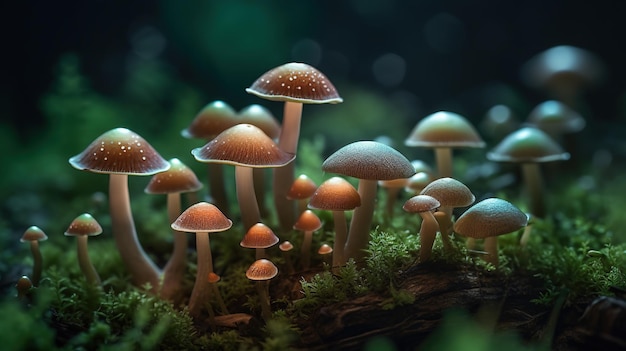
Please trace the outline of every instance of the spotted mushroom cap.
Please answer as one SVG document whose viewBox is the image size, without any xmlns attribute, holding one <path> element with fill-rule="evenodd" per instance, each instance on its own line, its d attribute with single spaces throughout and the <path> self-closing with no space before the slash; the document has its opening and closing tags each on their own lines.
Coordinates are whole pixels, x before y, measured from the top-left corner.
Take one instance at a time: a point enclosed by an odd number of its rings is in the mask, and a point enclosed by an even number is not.
<svg viewBox="0 0 626 351">
<path fill-rule="evenodd" d="M 479 202 L 467 210 L 457 219 L 454 225 L 454 232 L 460 235 L 473 238 L 485 238 L 510 233 L 518 230 L 526 226 L 528 222 L 528 218 L 526 214 L 516 207 L 507 201 L 499 198 L 489 198 Z"/>
<path fill-rule="evenodd" d="M 145 189 L 145 193 L 152 194 L 185 193 L 199 190 L 203 186 L 191 168 L 187 166 L 177 158 L 174 158 L 169 160 L 171 167 L 166 171 L 154 174 Z"/>
<path fill-rule="evenodd" d="M 586 123 L 584 118 L 577 112 L 562 102 L 555 100 L 549 100 L 541 103 L 534 108 L 529 114 L 527 121 L 529 123 L 548 133 L 570 133 L 577 132 L 583 129 Z"/>
<path fill-rule="evenodd" d="M 270 280 L 275 277 L 278 273 L 278 268 L 270 261 L 266 259 L 259 259 L 251 264 L 251 265 L 246 272 L 246 277 L 251 280 L 258 281 Z"/>
<path fill-rule="evenodd" d="M 69 163 L 76 169 L 90 171 L 95 173 L 116 174 L 141 175 L 150 175 L 165 171 L 171 166 L 146 140 L 131 130 L 124 128 L 115 128 L 101 135 L 95 140 L 83 151 L 79 154 L 69 159 Z"/>
<path fill-rule="evenodd" d="M 311 197 L 308 207 L 313 209 L 317 209 L 335 211 L 347 211 L 352 210 L 361 205 L 361 199 L 357 190 L 347 181 L 340 177 L 332 177 L 322 183 Z"/>
<path fill-rule="evenodd" d="M 461 182 L 453 178 L 447 177 L 443 177 L 435 180 L 428 184 L 420 193 L 420 195 L 428 195 L 438 200 L 442 207 L 452 207 L 452 208 L 469 206 L 475 201 L 475 197 L 467 186 Z"/>
<path fill-rule="evenodd" d="M 247 92 L 268 100 L 296 102 L 306 104 L 341 103 L 343 100 L 339 95 L 335 87 L 326 76 L 315 68 L 307 64 L 292 62 L 274 68 L 265 73 L 254 82 L 246 91 Z"/>
<path fill-rule="evenodd" d="M 550 162 L 569 159 L 570 155 L 562 149 L 562 147 L 543 131 L 534 127 L 523 127 L 505 137 L 499 144 L 486 155 L 487 159 L 497 162 L 531 163 L 546 162 Z"/>
<path fill-rule="evenodd" d="M 481 148 L 486 145 L 476 130 L 465 117 L 455 113 L 446 111 L 438 111 L 422 119 L 413 129 L 405 141 L 405 145 L 415 147 L 460 147 Z"/>
<path fill-rule="evenodd" d="M 193 149 L 191 153 L 197 161 L 208 163 L 218 163 L 257 168 L 281 167 L 295 159 L 295 155 L 281 150 L 276 143 L 259 128 L 250 124 L 238 124 L 228 129 L 221 133 L 202 147 Z"/>
<path fill-rule="evenodd" d="M 171 228 L 177 231 L 184 232 L 218 232 L 228 230 L 232 225 L 232 221 L 225 216 L 215 205 L 205 202 L 199 202 L 189 207 L 171 224 Z"/>
<path fill-rule="evenodd" d="M 274 233 L 271 228 L 266 225 L 262 223 L 256 223 L 247 231 L 239 245 L 245 248 L 268 248 L 278 243 L 280 239 Z"/>
<path fill-rule="evenodd" d="M 403 206 L 403 210 L 410 213 L 417 213 L 437 210 L 441 205 L 439 201 L 433 197 L 428 195 L 416 195 L 407 200 Z"/>
<path fill-rule="evenodd" d="M 210 140 L 223 131 L 238 123 L 237 120 L 237 113 L 232 107 L 223 101 L 217 100 L 208 104 L 200 110 L 187 128 L 181 131 L 181 135 L 186 138 L 197 138 Z"/>
<path fill-rule="evenodd" d="M 84 213 L 75 218 L 71 223 L 63 235 L 68 236 L 93 236 L 100 235 L 103 231 L 100 225 L 90 213 Z"/>
<path fill-rule="evenodd" d="M 415 171 L 409 160 L 399 152 L 391 147 L 379 142 L 371 141 L 356 141 L 341 148 L 327 158 L 322 165 L 322 170 L 326 172 L 336 173 L 360 179 L 373 180 L 389 180 L 401 178 L 408 178 L 415 174 Z"/>
<path fill-rule="evenodd" d="M 47 240 L 47 236 L 43 230 L 37 226 L 29 226 L 31 227 L 27 228 L 20 240 L 22 242 L 38 241 L 42 241 Z"/>
</svg>

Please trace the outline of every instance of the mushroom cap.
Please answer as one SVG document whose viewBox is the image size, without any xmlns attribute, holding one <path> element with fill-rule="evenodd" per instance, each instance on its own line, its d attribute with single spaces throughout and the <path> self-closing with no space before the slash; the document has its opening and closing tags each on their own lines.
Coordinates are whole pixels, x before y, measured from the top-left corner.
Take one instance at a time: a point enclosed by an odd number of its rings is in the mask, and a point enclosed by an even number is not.
<svg viewBox="0 0 626 351">
<path fill-rule="evenodd" d="M 549 162 L 569 159 L 570 155 L 566 152 L 551 138 L 546 133 L 535 127 L 523 127 L 512 133 L 507 136 L 486 155 L 487 159 L 497 162 L 532 163 L 545 162 Z"/>
<path fill-rule="evenodd" d="M 293 229 L 303 231 L 309 231 L 313 232 L 321 228 L 322 224 L 318 216 L 310 210 L 305 210 L 299 217 L 294 225 L 293 224 Z"/>
<path fill-rule="evenodd" d="M 476 130 L 467 119 L 460 115 L 452 112 L 444 111 L 439 111 L 425 117 L 415 126 L 405 141 L 405 145 L 415 147 L 429 147 L 433 148 L 440 147 L 460 147 L 481 148 L 486 145 Z"/>
<path fill-rule="evenodd" d="M 192 169 L 187 166 L 177 158 L 173 158 L 168 161 L 171 167 L 166 171 L 154 174 L 144 191 L 149 194 L 185 193 L 199 190 L 203 186 Z"/>
<path fill-rule="evenodd" d="M 322 183 L 310 198 L 308 207 L 314 209 L 337 211 L 345 211 L 352 210 L 361 205 L 361 198 L 356 189 L 347 181 L 340 177 L 332 177 Z"/>
<path fill-rule="evenodd" d="M 192 154 L 199 162 L 228 164 L 232 165 L 259 168 L 280 167 L 285 165 L 295 159 L 295 155 L 281 150 L 276 143 L 259 128 L 250 124 L 239 124 L 227 129 L 203 146 L 192 150 Z"/>
<path fill-rule="evenodd" d="M 188 127 L 181 131 L 181 135 L 186 138 L 196 138 L 210 140 L 223 131 L 238 123 L 236 119 L 237 115 L 236 111 L 229 105 L 223 101 L 217 100 L 208 104 L 201 109 Z"/>
<path fill-rule="evenodd" d="M 33 225 L 26 229 L 22 236 L 20 240 L 21 242 L 40 241 L 42 241 L 47 240 L 47 236 L 42 229 L 37 226 Z"/>
<path fill-rule="evenodd" d="M 325 243 L 321 245 L 318 250 L 318 254 L 323 255 L 331 254 L 333 252 L 333 248 L 329 245 Z"/>
<path fill-rule="evenodd" d="M 562 102 L 555 100 L 549 100 L 541 103 L 534 108 L 529 114 L 527 122 L 548 133 L 572 133 L 580 131 L 584 128 L 586 123 L 584 118 L 577 112 Z"/>
<path fill-rule="evenodd" d="M 433 181 L 434 178 L 432 174 L 427 172 L 419 172 L 414 175 L 408 179 L 405 190 L 411 192 L 419 192 L 423 190 L 429 183 Z"/>
<path fill-rule="evenodd" d="M 106 132 L 93 141 L 86 149 L 79 154 L 69 159 L 69 163 L 75 168 L 81 170 L 87 170 L 95 173 L 139 175 L 150 175 L 168 170 L 170 165 L 146 140 L 131 130 L 124 128 L 116 128 Z"/>
<path fill-rule="evenodd" d="M 199 202 L 189 207 L 171 224 L 171 228 L 177 231 L 186 232 L 218 232 L 228 230 L 232 225 L 232 221 L 225 216 L 215 205 L 205 202 Z"/>
<path fill-rule="evenodd" d="M 528 221 L 527 215 L 515 206 L 505 200 L 498 198 L 488 198 L 477 203 L 462 214 L 456 221 L 453 227 L 455 233 L 464 236 L 474 238 L 485 238 L 510 233 L 520 229 L 526 226 Z"/>
<path fill-rule="evenodd" d="M 278 243 L 279 239 L 272 230 L 266 225 L 262 223 L 256 223 L 251 227 L 244 236 L 239 245 L 245 248 L 268 248 Z"/>
<path fill-rule="evenodd" d="M 336 173 L 360 179 L 373 180 L 388 180 L 402 178 L 408 178 L 415 174 L 415 170 L 407 158 L 399 152 L 391 147 L 381 143 L 373 141 L 356 141 L 341 148 L 327 158 L 322 165 L 322 171 Z"/>
<path fill-rule="evenodd" d="M 296 178 L 293 183 L 287 194 L 287 199 L 292 200 L 299 200 L 306 199 L 312 196 L 316 190 L 317 186 L 314 181 L 304 174 L 302 174 Z"/>
<path fill-rule="evenodd" d="M 266 259 L 259 259 L 252 263 L 246 272 L 246 277 L 251 280 L 258 281 L 262 281 L 269 280 L 275 277 L 278 273 L 278 268 L 270 261 Z"/>
<path fill-rule="evenodd" d="M 292 62 L 274 68 L 266 72 L 253 83 L 246 91 L 247 92 L 268 100 L 279 101 L 287 101 L 308 104 L 341 103 L 343 100 L 339 95 L 335 87 L 326 76 L 315 68 L 307 64 Z"/>
<path fill-rule="evenodd" d="M 219 282 L 221 279 L 221 277 L 217 274 L 214 272 L 209 272 L 208 276 L 207 277 L 207 282 L 213 284 Z"/>
<path fill-rule="evenodd" d="M 100 235 L 103 231 L 101 226 L 90 213 L 83 213 L 77 217 L 73 220 L 64 234 L 66 236 L 93 236 Z"/>
<path fill-rule="evenodd" d="M 286 252 L 292 250 L 294 247 L 292 243 L 288 241 L 284 241 L 279 245 L 279 249 L 284 252 Z"/>
<path fill-rule="evenodd" d="M 281 128 L 280 123 L 268 109 L 258 104 L 252 104 L 241 110 L 238 114 L 238 124 L 245 123 L 254 125 L 259 128 L 272 139 L 276 139 L 280 136 Z"/>
<path fill-rule="evenodd" d="M 431 196 L 427 195 L 416 195 L 407 200 L 403 206 L 403 210 L 410 213 L 418 213 L 437 210 L 441 206 L 440 202 L 435 198 Z"/>
<path fill-rule="evenodd" d="M 475 197 L 467 186 L 455 179 L 446 177 L 435 180 L 428 184 L 420 193 L 420 195 L 428 195 L 438 200 L 442 207 L 452 207 L 452 208 L 469 206 L 475 201 Z"/>
</svg>

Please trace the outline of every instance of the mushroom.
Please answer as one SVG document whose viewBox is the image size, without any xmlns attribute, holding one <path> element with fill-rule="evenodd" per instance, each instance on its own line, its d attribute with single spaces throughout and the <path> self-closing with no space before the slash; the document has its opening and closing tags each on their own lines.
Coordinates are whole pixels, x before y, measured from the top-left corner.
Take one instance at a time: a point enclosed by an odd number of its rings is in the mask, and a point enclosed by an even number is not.
<svg viewBox="0 0 626 351">
<path fill-rule="evenodd" d="M 101 280 L 90 259 L 87 246 L 89 236 L 96 236 L 102 234 L 102 228 L 92 215 L 88 213 L 83 213 L 73 220 L 64 234 L 66 236 L 72 236 L 76 237 L 77 247 L 77 254 L 80 268 L 86 279 L 89 284 L 100 286 Z"/>
<path fill-rule="evenodd" d="M 462 116 L 453 112 L 443 111 L 439 111 L 425 117 L 415 126 L 405 141 L 405 146 L 416 147 L 425 147 L 434 148 L 437 165 L 438 177 L 452 177 L 453 170 L 452 155 L 452 148 L 482 148 L 486 145 L 473 126 Z"/>
<path fill-rule="evenodd" d="M 266 255 L 265 249 L 270 247 L 278 243 L 279 239 L 272 230 L 266 225 L 262 223 L 256 223 L 247 231 L 240 243 L 240 246 L 246 248 L 251 248 L 256 250 L 256 259 L 267 258 Z"/>
<path fill-rule="evenodd" d="M 584 118 L 572 108 L 562 102 L 554 100 L 547 100 L 534 107 L 528 115 L 527 122 L 528 123 L 542 130 L 555 140 L 558 140 L 563 134 L 578 132 L 585 128 L 586 123 Z"/>
<path fill-rule="evenodd" d="M 361 199 L 359 194 L 355 188 L 347 181 L 340 177 L 332 177 L 320 184 L 312 196 L 309 202 L 309 208 L 315 209 L 332 211 L 334 224 L 335 238 L 333 246 L 333 253 L 332 266 L 335 273 L 341 265 L 345 265 L 346 261 L 344 250 L 348 233 L 347 221 L 346 220 L 345 211 L 353 210 L 361 205 Z"/>
<path fill-rule="evenodd" d="M 268 100 L 285 102 L 281 134 L 279 138 L 279 146 L 282 150 L 295 155 L 297 151 L 302 110 L 302 104 L 323 104 L 328 103 L 335 104 L 343 101 L 334 86 L 326 76 L 315 68 L 307 64 L 292 62 L 271 69 L 258 78 L 246 91 L 247 92 Z M 296 218 L 294 213 L 295 209 L 293 203 L 285 197 L 294 179 L 294 171 L 295 165 L 292 163 L 284 167 L 274 170 L 274 200 L 281 228 L 285 232 L 289 231 Z"/>
<path fill-rule="evenodd" d="M 443 244 L 445 250 L 450 250 L 452 247 L 449 235 L 451 234 L 452 228 L 452 214 L 453 208 L 470 206 L 475 201 L 475 197 L 467 186 L 453 178 L 446 177 L 435 180 L 429 184 L 421 191 L 420 195 L 428 195 L 438 200 L 441 205 L 439 209 L 434 215 L 438 222 Z"/>
<path fill-rule="evenodd" d="M 519 209 L 507 201 L 499 198 L 488 198 L 477 203 L 462 214 L 457 220 L 454 225 L 454 232 L 460 235 L 477 239 L 484 239 L 484 249 L 487 253 L 485 260 L 497 267 L 498 265 L 498 240 L 497 236 L 513 232 L 519 230 L 527 225 L 528 217 Z"/>
<path fill-rule="evenodd" d="M 28 242 L 30 246 L 31 253 L 33 258 L 33 266 L 32 275 L 31 279 L 33 286 L 37 287 L 41 278 L 43 263 L 41 252 L 39 248 L 39 241 L 47 240 L 47 236 L 42 229 L 36 226 L 31 226 L 27 228 L 20 240 L 22 242 Z"/>
<path fill-rule="evenodd" d="M 27 298 L 29 293 L 33 286 L 33 284 L 29 277 L 25 275 L 21 276 L 16 283 L 15 287 L 17 291 L 17 297 L 19 300 L 23 300 Z"/>
<path fill-rule="evenodd" d="M 329 245 L 325 243 L 323 243 L 319 248 L 317 252 L 318 254 L 322 256 L 323 262 L 327 264 L 331 264 L 331 255 L 333 251 L 333 248 Z"/>
<path fill-rule="evenodd" d="M 498 141 L 503 137 L 519 127 L 519 121 L 510 107 L 503 104 L 496 104 L 487 110 L 482 121 L 480 126 L 482 131 L 493 140 Z"/>
<path fill-rule="evenodd" d="M 539 163 L 550 162 L 569 159 L 570 155 L 566 152 L 553 140 L 544 132 L 537 128 L 533 127 L 524 127 L 510 134 L 506 137 L 487 154 L 488 159 L 495 162 L 508 162 L 521 164 L 523 177 L 530 200 L 530 213 L 541 218 L 545 216 L 545 206 L 543 196 L 543 182 Z"/>
<path fill-rule="evenodd" d="M 282 167 L 294 160 L 295 155 L 282 150 L 258 127 L 248 124 L 238 124 L 222 132 L 211 141 L 202 147 L 193 149 L 192 153 L 196 160 L 207 163 L 217 163 L 234 165 L 237 196 L 243 224 L 246 231 L 256 223 L 261 221 L 257 200 L 255 195 L 252 168 L 259 168 Z"/>
<path fill-rule="evenodd" d="M 150 289 L 154 292 L 158 291 L 160 279 L 160 270 L 147 255 L 139 243 L 130 205 L 128 182 L 128 175 L 151 175 L 168 170 L 170 165 L 146 140 L 131 130 L 124 128 L 116 128 L 106 132 L 97 138 L 81 153 L 69 159 L 69 163 L 76 169 L 99 173 L 109 174 L 109 204 L 113 236 L 124 265 L 130 273 L 133 284 L 140 287 L 150 283 Z"/>
<path fill-rule="evenodd" d="M 420 249 L 419 258 L 420 262 L 425 262 L 429 260 L 432 252 L 432 248 L 436 237 L 436 234 L 439 229 L 439 225 L 433 214 L 433 212 L 437 210 L 441 204 L 438 200 L 428 195 L 416 195 L 407 200 L 403 206 L 403 210 L 410 213 L 418 213 L 422 219 L 421 227 L 419 231 L 420 239 Z"/>
<path fill-rule="evenodd" d="M 375 205 L 377 186 L 377 181 L 411 177 L 415 172 L 409 160 L 396 150 L 379 142 L 369 141 L 359 141 L 344 146 L 328 157 L 322 164 L 322 171 L 341 174 L 359 179 L 358 192 L 361 199 L 361 205 L 355 209 L 351 222 L 345 252 L 346 257 L 360 261 L 364 256 L 370 237 L 370 229 Z"/>
<path fill-rule="evenodd" d="M 193 192 L 202 188 L 202 185 L 192 170 L 177 158 L 172 158 L 169 161 L 171 167 L 166 171 L 153 175 L 150 181 L 144 190 L 148 194 L 167 194 L 167 210 L 169 223 L 173 223 L 182 211 L 181 206 L 181 193 Z M 163 270 L 163 276 L 160 296 L 166 299 L 172 299 L 181 288 L 187 263 L 187 257 L 188 239 L 186 233 L 174 231 L 174 238 L 173 251 Z"/>
<path fill-rule="evenodd" d="M 294 180 L 287 194 L 287 198 L 290 200 L 297 200 L 298 204 L 298 217 L 306 210 L 307 206 L 307 200 L 313 195 L 317 188 L 317 184 L 305 174 L 301 174 Z"/>
<path fill-rule="evenodd" d="M 322 224 L 318 216 L 310 210 L 305 210 L 300 216 L 292 228 L 303 232 L 304 236 L 301 248 L 302 265 L 305 270 L 310 267 L 310 255 L 312 240 L 312 233 L 316 231 L 322 227 Z"/>
<path fill-rule="evenodd" d="M 182 136 L 189 139 L 194 138 L 201 139 L 208 141 L 212 139 L 225 130 L 237 124 L 237 113 L 230 105 L 220 99 L 207 104 L 198 113 L 187 128 L 181 131 Z M 220 164 L 209 163 L 208 168 L 209 190 L 213 203 L 227 215 L 228 215 L 230 208 L 224 182 L 223 166 Z"/>
<path fill-rule="evenodd" d="M 269 294 L 269 281 L 278 274 L 278 268 L 270 261 L 266 259 L 260 259 L 251 264 L 251 265 L 246 272 L 246 277 L 252 281 L 256 281 L 256 285 L 260 300 L 262 315 L 263 319 L 267 322 L 271 317 L 271 308 Z"/>
<path fill-rule="evenodd" d="M 210 296 L 212 287 L 208 281 L 209 274 L 213 272 L 213 264 L 209 238 L 209 233 L 216 232 L 221 232 L 229 229 L 232 225 L 232 221 L 225 216 L 215 205 L 205 202 L 200 202 L 189 207 L 171 224 L 171 228 L 177 231 L 186 232 L 192 232 L 196 234 L 197 266 L 197 273 L 195 282 L 189 302 L 189 313 L 192 317 L 196 318 L 200 317 L 201 309 L 203 305 L 207 302 Z"/>
<path fill-rule="evenodd" d="M 292 262 L 290 253 L 289 252 L 294 249 L 292 248 L 294 247 L 292 243 L 288 241 L 284 241 L 279 245 L 279 249 L 282 253 L 283 256 L 285 260 L 285 266 L 286 264 L 288 274 L 292 274 L 295 270 Z"/>
</svg>

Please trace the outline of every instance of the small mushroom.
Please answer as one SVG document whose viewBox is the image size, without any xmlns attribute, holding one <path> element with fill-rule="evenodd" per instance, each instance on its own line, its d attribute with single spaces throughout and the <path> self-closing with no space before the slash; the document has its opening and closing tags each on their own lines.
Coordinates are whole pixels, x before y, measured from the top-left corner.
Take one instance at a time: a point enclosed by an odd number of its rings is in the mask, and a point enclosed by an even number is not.
<svg viewBox="0 0 626 351">
<path fill-rule="evenodd" d="M 259 295 L 263 319 L 267 322 L 271 317 L 271 309 L 269 293 L 269 281 L 278 274 L 278 268 L 270 261 L 266 259 L 260 259 L 251 264 L 251 265 L 246 272 L 246 277 L 251 280 L 256 282 L 256 285 Z"/>
<path fill-rule="evenodd" d="M 47 240 L 47 236 L 42 229 L 36 226 L 32 226 L 27 228 L 20 240 L 22 242 L 28 242 L 30 246 L 31 253 L 33 258 L 33 268 L 32 275 L 31 279 L 33 286 L 37 287 L 41 278 L 43 263 L 41 252 L 39 248 L 39 241 Z"/>
<path fill-rule="evenodd" d="M 306 174 L 301 174 L 294 180 L 287 194 L 287 198 L 290 200 L 296 200 L 298 204 L 298 217 L 307 209 L 307 201 L 315 192 L 317 188 L 317 184 L 310 178 Z"/>
<path fill-rule="evenodd" d="M 331 259 L 330 259 L 332 255 L 333 249 L 329 244 L 323 243 L 319 248 L 317 252 L 321 257 L 322 255 L 323 262 L 327 264 L 331 264 Z"/>
<path fill-rule="evenodd" d="M 267 258 L 265 250 L 266 249 L 278 243 L 279 239 L 272 230 L 266 225 L 262 223 L 256 223 L 247 231 L 240 243 L 240 246 L 246 248 L 251 248 L 256 250 L 256 259 Z"/>
<path fill-rule="evenodd" d="M 295 270 L 292 261 L 290 253 L 293 249 L 294 248 L 293 244 L 289 241 L 283 241 L 279 246 L 279 250 L 281 251 L 285 261 L 285 265 L 287 269 L 288 274 L 292 274 Z"/>
<path fill-rule="evenodd" d="M 422 219 L 421 227 L 419 231 L 420 239 L 420 252 L 419 256 L 420 262 L 425 262 L 429 260 L 432 252 L 432 248 L 436 237 L 436 234 L 439 229 L 439 225 L 433 214 L 433 212 L 437 210 L 441 204 L 438 200 L 428 195 L 416 195 L 405 202 L 403 206 L 404 211 L 412 213 L 418 213 Z"/>
<path fill-rule="evenodd" d="M 28 276 L 24 275 L 25 276 L 20 277 L 16 283 L 15 287 L 17 291 L 17 297 L 19 300 L 23 300 L 27 298 L 30 291 L 33 287 L 33 283 L 32 282 Z"/>
<path fill-rule="evenodd" d="M 66 236 L 72 236 L 76 237 L 77 243 L 77 254 L 80 268 L 86 279 L 89 284 L 100 286 L 101 280 L 90 259 L 87 246 L 89 236 L 96 236 L 102 234 L 102 228 L 92 215 L 88 213 L 84 213 L 77 217 L 73 220 L 64 234 Z"/>
<path fill-rule="evenodd" d="M 304 236 L 301 248 L 301 257 L 302 265 L 304 269 L 308 269 L 310 266 L 310 264 L 312 237 L 313 232 L 318 230 L 323 226 L 318 216 L 310 210 L 305 210 L 300 216 L 292 228 L 303 232 Z"/>
</svg>

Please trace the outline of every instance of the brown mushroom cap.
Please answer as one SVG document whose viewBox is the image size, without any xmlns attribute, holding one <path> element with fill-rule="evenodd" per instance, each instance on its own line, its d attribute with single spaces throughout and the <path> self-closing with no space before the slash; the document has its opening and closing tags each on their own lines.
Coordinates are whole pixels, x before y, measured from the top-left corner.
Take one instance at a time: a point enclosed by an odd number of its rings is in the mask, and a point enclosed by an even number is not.
<svg viewBox="0 0 626 351">
<path fill-rule="evenodd" d="M 340 177 L 332 177 L 322 183 L 311 197 L 308 207 L 313 209 L 317 209 L 335 211 L 348 211 L 360 206 L 361 202 L 360 196 L 355 188 L 347 181 Z"/>
<path fill-rule="evenodd" d="M 454 225 L 454 232 L 460 235 L 473 238 L 485 238 L 510 233 L 518 230 L 526 226 L 528 221 L 527 215 L 509 202 L 505 200 L 497 198 L 488 198 L 477 203 L 462 214 L 456 221 Z"/>
<path fill-rule="evenodd" d="M 217 274 L 213 272 L 209 272 L 209 273 L 207 277 L 207 282 L 213 284 L 219 282 L 221 279 L 221 277 Z"/>
<path fill-rule="evenodd" d="M 422 119 L 414 128 L 405 141 L 405 145 L 419 147 L 462 147 L 481 148 L 486 145 L 476 130 L 469 122 L 466 118 L 458 114 L 446 111 L 438 111 Z"/>
<path fill-rule="evenodd" d="M 102 233 L 102 228 L 92 215 L 88 213 L 84 213 L 77 217 L 72 221 L 67 229 L 64 234 L 66 236 L 94 236 L 98 235 Z"/>
<path fill-rule="evenodd" d="M 229 105 L 223 101 L 217 100 L 206 105 L 195 117 L 188 128 L 184 129 L 181 133 L 183 137 L 188 138 L 211 139 L 223 131 L 238 123 L 236 119 L 237 115 L 236 111 Z"/>
<path fill-rule="evenodd" d="M 228 230 L 232 225 L 232 221 L 225 216 L 215 205 L 205 202 L 200 202 L 189 207 L 177 218 L 175 222 L 171 224 L 171 228 L 177 231 L 186 232 L 216 232 Z"/>
<path fill-rule="evenodd" d="M 81 170 L 86 170 L 97 173 L 108 173 L 138 175 L 150 175 L 168 170 L 170 165 L 146 140 L 131 130 L 124 128 L 115 128 L 101 135 L 95 140 L 81 153 L 69 159 L 69 163 L 75 168 Z"/>
<path fill-rule="evenodd" d="M 239 245 L 245 248 L 268 248 L 278 243 L 279 239 L 272 230 L 266 225 L 262 223 L 257 223 L 251 227 L 244 236 Z"/>
<path fill-rule="evenodd" d="M 153 194 L 182 193 L 196 191 L 202 188 L 202 184 L 198 179 L 192 169 L 187 166 L 177 158 L 174 158 L 169 160 L 171 166 L 169 170 L 153 175 L 145 190 L 146 193 Z"/>
<path fill-rule="evenodd" d="M 341 148 L 327 158 L 322 165 L 322 171 L 336 173 L 360 179 L 373 180 L 388 180 L 402 178 L 409 178 L 416 172 L 408 159 L 396 150 L 384 144 L 373 141 L 358 141 L 347 145 Z"/>
<path fill-rule="evenodd" d="M 442 206 L 449 207 L 463 207 L 471 205 L 475 201 L 475 197 L 467 186 L 455 179 L 447 177 L 443 177 L 433 181 L 426 186 L 420 193 L 420 195 L 428 195 L 438 200 Z"/>
<path fill-rule="evenodd" d="M 487 153 L 487 158 L 492 161 L 501 162 L 530 163 L 549 162 L 569 159 L 570 155 L 566 152 L 551 138 L 546 133 L 535 127 L 524 127 L 510 134 L 501 141 L 492 151 Z"/>
<path fill-rule="evenodd" d="M 268 109 L 258 104 L 252 104 L 241 110 L 238 114 L 238 123 L 251 124 L 256 126 L 272 139 L 277 139 L 280 135 L 281 127 L 278 121 Z"/>
<path fill-rule="evenodd" d="M 324 244 L 321 245 L 318 250 L 318 254 L 323 255 L 331 254 L 333 252 L 333 248 L 329 245 L 324 243 Z"/>
<path fill-rule="evenodd" d="M 439 201 L 433 197 L 428 195 L 416 195 L 407 200 L 403 206 L 403 210 L 410 213 L 417 213 L 437 210 L 441 205 Z"/>
<path fill-rule="evenodd" d="M 286 165 L 294 159 L 295 155 L 283 151 L 259 128 L 250 124 L 238 124 L 222 132 L 212 140 L 202 147 L 193 149 L 192 154 L 200 162 L 229 164 L 232 165 L 258 168 L 279 167 Z"/>
<path fill-rule="evenodd" d="M 259 259 L 251 264 L 251 265 L 246 272 L 246 277 L 251 280 L 258 281 L 270 280 L 275 277 L 278 273 L 278 268 L 270 261 L 266 259 Z"/>
<path fill-rule="evenodd" d="M 584 128 L 586 123 L 584 118 L 577 112 L 562 102 L 554 100 L 549 100 L 541 103 L 534 108 L 529 114 L 527 122 L 546 132 L 557 134 L 578 132 Z"/>
<path fill-rule="evenodd" d="M 29 226 L 31 227 L 27 228 L 20 240 L 21 242 L 38 241 L 42 241 L 47 240 L 47 236 L 42 229 L 41 229 L 37 226 Z"/>
<path fill-rule="evenodd" d="M 318 216 L 310 210 L 305 210 L 300 216 L 296 222 L 293 226 L 294 229 L 304 231 L 315 231 L 321 228 L 322 224 Z"/>
<path fill-rule="evenodd" d="M 284 241 L 279 245 L 279 249 L 284 252 L 286 252 L 292 250 L 294 247 L 292 243 L 288 241 Z"/>
<path fill-rule="evenodd" d="M 291 188 L 287 194 L 287 199 L 293 200 L 297 200 L 306 199 L 312 196 L 316 190 L 317 186 L 314 181 L 304 174 L 302 174 L 296 178 L 292 184 Z"/>
<path fill-rule="evenodd" d="M 246 91 L 247 92 L 268 100 L 297 102 L 305 104 L 339 103 L 343 101 L 334 86 L 326 76 L 315 68 L 307 64 L 291 62 L 274 68 L 265 73 L 254 82 Z"/>
</svg>

